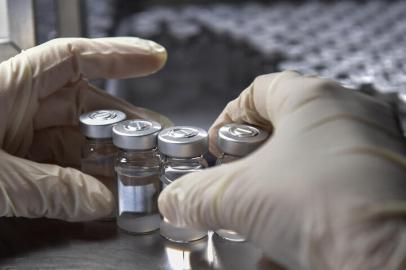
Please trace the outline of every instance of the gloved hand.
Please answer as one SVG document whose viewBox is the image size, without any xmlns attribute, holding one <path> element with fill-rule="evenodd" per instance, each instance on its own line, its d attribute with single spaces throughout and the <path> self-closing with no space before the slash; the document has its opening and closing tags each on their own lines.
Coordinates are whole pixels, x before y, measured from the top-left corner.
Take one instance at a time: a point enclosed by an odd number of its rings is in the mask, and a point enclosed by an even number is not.
<svg viewBox="0 0 406 270">
<path fill-rule="evenodd" d="M 258 77 L 238 98 L 228 104 L 211 129 L 211 149 L 216 152 L 215 142 L 218 128 L 224 124 L 232 122 L 253 124 L 273 131 L 272 137 L 259 149 L 249 156 L 238 161 L 184 176 L 165 189 L 159 199 L 159 206 L 163 215 L 176 225 L 210 230 L 231 229 L 245 236 L 264 251 L 267 256 L 289 269 L 299 270 L 358 269 L 405 269 L 406 241 L 406 149 L 393 112 L 389 106 L 364 94 L 343 88 L 338 84 L 324 79 L 302 76 L 295 72 L 287 71 Z"/>
<path fill-rule="evenodd" d="M 35 217 L 44 217 L 62 219 L 71 221 L 88 220 L 106 216 L 111 213 L 114 207 L 113 196 L 109 190 L 94 178 L 75 169 L 57 166 L 80 167 L 80 150 L 82 138 L 78 126 L 78 116 L 87 111 L 105 108 L 123 110 L 128 117 L 153 119 L 166 125 L 170 123 L 168 119 L 152 111 L 135 107 L 124 101 L 113 97 L 88 83 L 87 78 L 122 78 L 147 75 L 158 70 L 164 65 L 167 55 L 163 47 L 151 41 L 130 38 L 116 38 L 86 39 L 80 38 L 56 39 L 25 51 L 14 57 L 0 64 L 0 216 Z M 44 164 L 36 162 L 54 163 L 59 165 Z"/>
</svg>

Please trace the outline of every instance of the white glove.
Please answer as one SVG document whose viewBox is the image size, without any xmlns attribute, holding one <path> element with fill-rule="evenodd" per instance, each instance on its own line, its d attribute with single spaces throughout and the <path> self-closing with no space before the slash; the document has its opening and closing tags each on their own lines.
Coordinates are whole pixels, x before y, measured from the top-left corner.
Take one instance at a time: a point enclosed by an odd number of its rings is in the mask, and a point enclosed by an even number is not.
<svg viewBox="0 0 406 270">
<path fill-rule="evenodd" d="M 161 193 L 159 204 L 162 214 L 176 225 L 210 230 L 231 229 L 246 237 L 264 251 L 266 255 L 288 269 L 315 270 L 405 269 L 406 241 L 406 171 L 405 144 L 399 130 L 394 113 L 388 105 L 361 93 L 346 89 L 334 82 L 314 77 L 305 77 L 290 71 L 258 77 L 236 100 L 229 103 L 211 129 L 211 149 L 218 153 L 215 148 L 216 134 L 219 127 L 230 122 L 246 122 L 273 131 L 272 137 L 258 150 L 249 156 L 238 161 L 184 176 L 172 184 Z"/>
<path fill-rule="evenodd" d="M 114 207 L 113 196 L 109 190 L 94 178 L 84 174 L 73 168 L 65 168 L 55 165 L 36 163 L 41 162 L 57 164 L 63 166 L 80 167 L 80 150 L 82 139 L 78 126 L 78 116 L 87 111 L 105 108 L 122 110 L 130 117 L 153 119 L 166 125 L 170 123 L 168 119 L 154 112 L 135 107 L 126 102 L 113 97 L 89 84 L 85 78 L 121 78 L 148 75 L 160 69 L 166 61 L 166 52 L 163 47 L 153 42 L 136 38 L 112 38 L 92 39 L 73 38 L 71 39 L 57 39 L 25 51 L 14 57 L 0 64 L 0 216 L 35 217 L 45 217 L 62 219 L 72 221 L 93 219 L 109 215 Z"/>
</svg>

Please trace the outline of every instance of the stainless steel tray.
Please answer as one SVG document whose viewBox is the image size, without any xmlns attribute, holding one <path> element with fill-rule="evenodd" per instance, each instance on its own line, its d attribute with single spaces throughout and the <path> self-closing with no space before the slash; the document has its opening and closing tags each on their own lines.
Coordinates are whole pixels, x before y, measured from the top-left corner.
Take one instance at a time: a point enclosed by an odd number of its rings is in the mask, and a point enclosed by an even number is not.
<svg viewBox="0 0 406 270">
<path fill-rule="evenodd" d="M 53 220 L 40 219 L 0 218 L 0 269 L 147 269 L 151 270 L 158 269 L 231 269 L 235 270 L 244 269 L 269 269 L 276 270 L 281 269 L 265 258 L 260 250 L 248 243 L 234 243 L 222 240 L 217 236 L 210 234 L 207 239 L 197 241 L 192 244 L 184 245 L 172 244 L 160 236 L 158 232 L 139 236 L 131 235 L 118 231 L 114 222 L 102 222 L 70 223 Z"/>
</svg>

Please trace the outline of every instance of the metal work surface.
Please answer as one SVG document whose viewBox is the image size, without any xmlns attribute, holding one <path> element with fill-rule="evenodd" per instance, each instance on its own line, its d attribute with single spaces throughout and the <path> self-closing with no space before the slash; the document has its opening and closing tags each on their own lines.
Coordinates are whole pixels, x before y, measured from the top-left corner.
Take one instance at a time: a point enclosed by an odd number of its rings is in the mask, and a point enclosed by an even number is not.
<svg viewBox="0 0 406 270">
<path fill-rule="evenodd" d="M 172 244 L 165 240 L 156 232 L 152 234 L 140 236 L 130 235 L 118 231 L 114 222 L 102 222 L 70 223 L 53 220 L 40 219 L 0 218 L 0 269 L 147 269 L 151 270 L 158 269 L 231 269 L 236 270 L 243 269 L 280 270 L 280 268 L 273 264 L 263 256 L 261 251 L 248 243 L 235 243 L 227 242 L 215 236 L 185 246 Z"/>
</svg>

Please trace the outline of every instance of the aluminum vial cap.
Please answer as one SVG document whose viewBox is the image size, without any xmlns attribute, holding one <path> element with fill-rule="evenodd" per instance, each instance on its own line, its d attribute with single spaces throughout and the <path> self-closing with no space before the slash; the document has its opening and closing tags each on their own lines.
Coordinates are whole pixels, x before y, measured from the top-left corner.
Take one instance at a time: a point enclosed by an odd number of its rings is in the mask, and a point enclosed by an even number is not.
<svg viewBox="0 0 406 270">
<path fill-rule="evenodd" d="M 218 130 L 218 134 L 217 143 L 220 150 L 227 154 L 238 156 L 243 156 L 247 155 L 253 151 L 266 141 L 269 136 L 269 132 L 259 128 L 253 126 L 242 124 L 228 124 L 223 126 Z"/>
<path fill-rule="evenodd" d="M 180 158 L 190 158 L 197 157 L 202 155 L 208 151 L 208 133 L 204 130 L 200 128 L 189 126 L 176 126 L 174 127 L 166 128 L 159 133 L 158 138 L 158 147 L 161 153 L 168 156 Z"/>
<path fill-rule="evenodd" d="M 83 135 L 90 138 L 101 139 L 106 139 L 112 137 L 112 126 L 126 119 L 126 115 L 122 112 L 117 110 L 111 110 L 105 109 L 107 110 L 100 110 L 89 112 L 82 114 L 79 118 L 80 125 L 80 129 Z"/>
<path fill-rule="evenodd" d="M 113 144 L 118 147 L 123 149 L 136 150 L 146 150 L 155 148 L 157 144 L 157 137 L 158 133 L 162 128 L 161 124 L 157 122 L 153 121 L 138 119 L 128 120 L 119 123 L 113 126 Z"/>
</svg>

